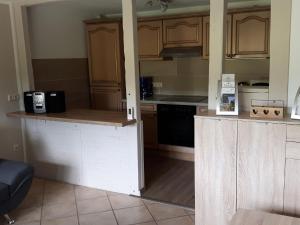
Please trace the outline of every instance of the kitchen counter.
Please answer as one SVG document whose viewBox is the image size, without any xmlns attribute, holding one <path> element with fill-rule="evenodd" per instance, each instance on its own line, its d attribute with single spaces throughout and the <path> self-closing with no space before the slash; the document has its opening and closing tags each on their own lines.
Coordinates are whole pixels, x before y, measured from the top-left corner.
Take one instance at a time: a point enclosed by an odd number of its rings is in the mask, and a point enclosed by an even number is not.
<svg viewBox="0 0 300 225">
<path fill-rule="evenodd" d="M 290 116 L 290 114 L 284 114 L 284 117 L 281 119 L 274 119 L 260 118 L 256 118 L 250 117 L 250 112 L 240 112 L 238 116 L 217 115 L 216 116 L 216 111 L 212 110 L 207 110 L 209 111 L 205 111 L 197 113 L 198 114 L 194 116 L 196 117 L 194 118 L 201 117 L 212 119 L 232 120 L 247 121 L 254 121 L 259 122 L 274 123 L 289 124 L 294 125 L 292 124 L 298 125 L 300 124 L 300 120 L 291 119 Z"/>
<path fill-rule="evenodd" d="M 101 111 L 85 109 L 78 109 L 76 110 L 72 110 L 62 113 L 41 114 L 37 114 L 22 112 L 14 112 L 6 114 L 8 117 L 23 118 L 33 119 L 40 120 L 59 121 L 63 122 L 78 123 L 92 124 L 101 125 L 113 126 L 122 127 L 134 124 L 137 120 L 128 120 L 126 114 L 126 113 L 121 112 Z"/>
<path fill-rule="evenodd" d="M 138 126 L 135 120 L 127 120 L 126 114 L 119 112 L 101 111 L 85 109 L 78 109 L 56 114 L 35 114 L 20 112 L 8 113 L 8 116 L 13 118 L 21 118 L 24 125 L 24 144 L 26 144 L 24 150 L 27 160 L 35 169 L 35 174 L 37 177 L 50 179 L 64 182 L 76 185 L 83 186 L 131 195 L 140 195 L 138 179 L 139 175 L 138 158 L 138 139 L 137 141 Z"/>
<path fill-rule="evenodd" d="M 188 96 L 170 95 L 154 95 L 156 96 L 149 97 L 141 100 L 141 103 L 144 104 L 161 104 L 180 105 L 184 105 L 199 106 L 203 106 L 207 107 L 208 105 L 208 97 L 206 96 Z M 126 98 L 122 101 L 126 102 Z"/>
<path fill-rule="evenodd" d="M 235 213 L 237 208 L 250 208 L 254 210 L 264 210 L 270 212 L 280 209 L 284 214 L 291 215 L 295 212 L 299 212 L 299 208 L 296 190 L 300 190 L 299 181 L 295 179 L 299 172 L 300 165 L 299 161 L 300 157 L 299 151 L 300 133 L 300 120 L 292 120 L 287 112 L 283 119 L 273 119 L 251 118 L 249 112 L 242 112 L 237 116 L 217 116 L 215 111 L 198 113 L 195 117 L 195 172 L 196 187 L 195 200 L 196 215 L 199 224 L 224 225 L 230 223 L 228 222 Z M 214 218 L 215 223 L 207 217 L 201 215 L 209 215 Z"/>
</svg>

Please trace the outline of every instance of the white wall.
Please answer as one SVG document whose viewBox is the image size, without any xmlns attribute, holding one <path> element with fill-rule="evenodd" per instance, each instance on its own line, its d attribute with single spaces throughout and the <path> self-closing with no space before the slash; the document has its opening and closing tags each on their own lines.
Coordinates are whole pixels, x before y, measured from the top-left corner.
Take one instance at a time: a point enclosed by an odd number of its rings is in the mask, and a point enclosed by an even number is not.
<svg viewBox="0 0 300 225">
<path fill-rule="evenodd" d="M 289 84 L 288 95 L 289 93 L 288 99 L 289 107 L 293 106 L 295 96 L 297 91 L 300 86 L 300 28 L 299 30 L 300 24 L 300 1 L 298 0 L 293 0 L 292 3 L 291 29 L 290 50 L 290 58 L 289 79 Z"/>
<path fill-rule="evenodd" d="M 0 107 L 0 158 L 6 158 L 10 159 L 23 160 L 23 155 L 22 151 L 17 152 L 13 152 L 13 144 L 18 144 L 22 147 L 22 141 L 21 124 L 20 120 L 12 119 L 7 118 L 6 113 L 19 110 L 19 103 L 15 102 L 11 103 L 7 101 L 8 94 L 14 94 L 18 93 L 16 74 L 15 65 L 14 52 L 11 28 L 11 23 L 9 11 L 9 6 L 7 5 L 0 4 L 0 41 Z"/>
<path fill-rule="evenodd" d="M 89 19 L 94 18 L 98 15 L 99 11 L 86 8 L 79 4 L 76 4 L 70 1 L 63 2 L 57 2 L 38 5 L 29 7 L 28 10 L 28 20 L 32 59 L 67 58 L 87 58 L 85 34 L 85 27 L 83 21 Z"/>
</svg>

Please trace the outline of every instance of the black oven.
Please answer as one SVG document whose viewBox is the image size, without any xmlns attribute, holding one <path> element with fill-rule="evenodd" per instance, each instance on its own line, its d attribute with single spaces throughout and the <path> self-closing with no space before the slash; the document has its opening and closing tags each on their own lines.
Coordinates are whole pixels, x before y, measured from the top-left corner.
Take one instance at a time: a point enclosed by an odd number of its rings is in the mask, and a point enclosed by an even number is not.
<svg viewBox="0 0 300 225">
<path fill-rule="evenodd" d="M 194 147 L 194 116 L 196 113 L 196 106 L 171 105 L 158 105 L 157 111 L 158 119 L 158 140 L 159 144 L 171 145 L 180 146 L 190 147 Z"/>
</svg>

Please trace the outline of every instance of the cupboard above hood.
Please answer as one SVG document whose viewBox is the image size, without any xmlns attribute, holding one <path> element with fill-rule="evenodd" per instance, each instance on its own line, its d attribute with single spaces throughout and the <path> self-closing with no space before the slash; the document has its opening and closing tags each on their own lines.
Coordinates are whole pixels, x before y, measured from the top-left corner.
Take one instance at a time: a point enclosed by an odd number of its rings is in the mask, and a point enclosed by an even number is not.
<svg viewBox="0 0 300 225">
<path fill-rule="evenodd" d="M 198 57 L 202 56 L 202 47 L 198 46 L 199 47 L 179 47 L 165 48 L 161 51 L 160 56 L 163 58 L 177 58 L 194 57 Z"/>
</svg>

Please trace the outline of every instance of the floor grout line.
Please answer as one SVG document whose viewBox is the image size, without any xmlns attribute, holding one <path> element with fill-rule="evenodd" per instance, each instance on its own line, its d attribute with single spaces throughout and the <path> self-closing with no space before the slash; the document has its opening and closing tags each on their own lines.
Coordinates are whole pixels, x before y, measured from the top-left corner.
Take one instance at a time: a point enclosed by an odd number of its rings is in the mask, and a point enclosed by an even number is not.
<svg viewBox="0 0 300 225">
<path fill-rule="evenodd" d="M 156 223 L 154 224 L 158 224 L 155 218 L 149 209 L 147 205 L 143 200 L 144 199 L 141 199 L 145 207 L 146 208 L 153 219 L 153 221 Z"/>
<path fill-rule="evenodd" d="M 40 225 L 42 225 L 42 221 L 43 211 L 45 198 L 45 194 L 46 184 L 46 180 L 42 179 L 43 183 L 42 198 L 41 212 L 40 219 Z"/>
<path fill-rule="evenodd" d="M 193 217 L 194 215 L 187 212 L 188 210 L 192 211 L 194 211 L 187 208 L 171 204 L 158 202 L 157 201 L 147 200 L 149 201 L 153 201 L 149 203 L 146 203 L 147 199 L 143 199 L 142 197 L 136 196 L 132 196 L 124 194 L 114 195 L 110 195 L 109 196 L 108 191 L 102 190 L 100 190 L 105 192 L 105 195 L 103 195 L 103 198 L 107 198 L 108 202 L 110 206 L 110 210 L 101 211 L 82 214 L 82 215 L 86 215 L 99 214 L 107 212 L 112 212 L 115 220 L 116 224 L 119 225 L 119 222 L 117 218 L 116 213 L 118 210 L 123 210 L 142 207 L 145 207 L 146 211 L 150 214 L 152 221 L 149 221 L 150 224 L 152 222 L 157 225 L 162 221 L 170 220 L 179 218 L 188 217 L 190 221 L 191 219 L 192 224 L 195 224 Z M 180 208 L 184 211 L 184 215 L 172 217 L 171 218 L 159 219 L 155 219 L 154 213 L 153 215 L 150 210 L 150 205 L 154 205 L 152 204 L 159 204 L 169 206 L 169 207 Z M 62 219 L 66 218 L 77 217 L 78 225 L 80 225 L 80 215 L 79 211 L 78 206 L 79 199 L 77 199 L 76 194 L 76 185 L 72 185 L 73 196 L 75 200 L 76 215 L 70 216 L 62 216 L 58 218 L 47 219 L 43 220 L 43 215 L 44 209 L 47 205 L 43 204 L 45 203 L 46 196 L 47 180 L 43 179 L 42 188 L 42 202 L 40 216 L 40 221 L 35 221 L 40 223 L 39 224 L 39 225 L 43 225 L 43 221 L 50 220 Z M 120 196 L 118 195 L 123 195 L 127 197 L 130 197 L 135 198 L 141 201 L 141 204 L 139 205 L 114 209 L 111 200 L 114 196 Z M 142 223 L 135 223 L 136 225 Z M 85 200 L 90 200 L 88 199 L 82 199 Z M 65 183 L 61 182 L 59 182 L 63 184 Z M 149 222 L 144 222 L 147 223 Z"/>
<path fill-rule="evenodd" d="M 106 190 L 107 197 L 112 210 L 112 212 L 116 221 L 117 225 L 119 225 L 119 223 L 117 219 L 116 215 L 111 202 L 110 197 L 107 192 Z"/>
<path fill-rule="evenodd" d="M 156 224 L 158 224 L 158 222 L 169 220 L 179 218 L 187 217 L 194 223 L 193 219 L 191 218 L 192 214 L 189 214 L 185 212 L 185 215 L 177 216 L 169 218 L 157 220 L 155 218 L 152 214 L 148 207 L 149 206 L 144 202 L 145 205 L 149 212 L 153 218 Z M 163 204 L 165 203 L 153 202 L 155 203 L 151 203 L 148 205 L 156 204 Z M 179 207 L 176 208 L 180 208 L 184 209 L 185 208 Z M 172 206 L 173 205 L 169 205 L 169 206 L 173 207 Z M 174 207 L 175 207 L 177 206 L 173 206 Z"/>
<path fill-rule="evenodd" d="M 76 212 L 77 217 L 78 225 L 80 225 L 79 213 L 77 203 L 76 193 L 76 189 L 74 185 L 73 187 L 74 195 L 75 200 Z"/>
</svg>

